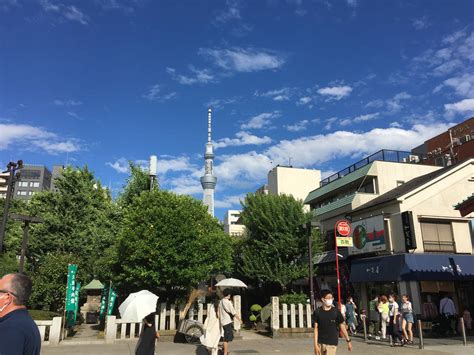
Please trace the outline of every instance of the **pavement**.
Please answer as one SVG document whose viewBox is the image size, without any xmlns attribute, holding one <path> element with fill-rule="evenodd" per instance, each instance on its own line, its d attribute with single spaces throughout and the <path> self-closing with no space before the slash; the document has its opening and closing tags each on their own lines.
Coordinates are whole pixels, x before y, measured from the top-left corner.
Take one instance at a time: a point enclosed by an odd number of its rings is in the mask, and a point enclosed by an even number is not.
<svg viewBox="0 0 474 355">
<path fill-rule="evenodd" d="M 419 350 L 418 345 L 392 348 L 389 344 L 376 341 L 365 343 L 359 338 L 354 338 L 352 353 L 348 353 L 345 342 L 341 341 L 337 351 L 337 355 L 346 354 L 360 355 L 377 354 L 383 355 L 390 354 L 451 355 L 474 355 L 474 339 L 470 339 L 468 346 L 464 347 L 460 339 L 426 339 L 424 350 Z M 244 332 L 242 340 L 231 342 L 230 355 L 251 354 L 313 355 L 311 338 L 283 338 L 275 339 Z M 133 355 L 136 341 L 119 341 L 112 345 L 106 345 L 99 341 L 93 342 L 75 342 L 63 343 L 58 346 L 45 345 L 41 353 L 45 355 L 69 354 L 74 355 Z M 208 355 L 207 351 L 201 347 L 187 344 L 177 344 L 170 342 L 158 342 L 156 349 L 156 354 L 185 355 Z"/>
</svg>

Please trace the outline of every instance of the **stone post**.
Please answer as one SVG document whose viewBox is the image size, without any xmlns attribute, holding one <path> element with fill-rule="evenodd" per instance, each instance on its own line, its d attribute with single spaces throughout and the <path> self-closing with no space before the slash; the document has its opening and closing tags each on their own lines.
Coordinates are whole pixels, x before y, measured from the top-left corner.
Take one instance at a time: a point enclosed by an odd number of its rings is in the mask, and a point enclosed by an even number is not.
<svg viewBox="0 0 474 355">
<path fill-rule="evenodd" d="M 272 337 L 278 337 L 279 330 L 280 326 L 279 307 L 279 297 L 272 297 L 271 300 L 272 308 L 271 319 L 271 323 Z"/>
<path fill-rule="evenodd" d="M 116 316 L 107 316 L 106 320 L 105 339 L 106 344 L 112 344 L 115 342 L 116 336 L 117 327 L 116 320 Z"/>
<path fill-rule="evenodd" d="M 62 321 L 62 317 L 54 317 L 52 321 L 52 325 L 50 326 L 49 337 L 49 341 L 51 345 L 58 345 L 60 341 L 61 329 Z"/>
<path fill-rule="evenodd" d="M 236 312 L 236 314 L 241 320 L 242 315 L 241 308 L 241 296 L 239 295 L 235 295 L 233 298 L 233 305 Z M 240 334 L 241 326 L 241 324 L 239 320 L 236 319 L 238 318 L 234 318 L 234 328 L 237 334 Z"/>
</svg>

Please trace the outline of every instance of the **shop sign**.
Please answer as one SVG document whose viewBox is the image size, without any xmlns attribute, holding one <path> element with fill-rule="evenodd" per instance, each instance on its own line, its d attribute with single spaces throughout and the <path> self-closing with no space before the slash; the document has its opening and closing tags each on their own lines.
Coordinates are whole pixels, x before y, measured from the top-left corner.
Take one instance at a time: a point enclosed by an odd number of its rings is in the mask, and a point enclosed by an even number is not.
<svg viewBox="0 0 474 355">
<path fill-rule="evenodd" d="M 416 239 L 414 234 L 413 225 L 413 221 L 412 212 L 410 211 L 406 211 L 401 214 L 404 237 L 406 252 L 408 252 L 411 250 L 416 249 Z"/>
<path fill-rule="evenodd" d="M 369 253 L 381 251 L 385 251 L 387 247 L 386 244 L 386 238 L 384 226 L 384 220 L 382 215 L 376 216 L 361 220 L 352 222 L 352 226 L 353 232 L 352 231 L 353 247 L 348 248 L 349 255 L 353 255 Z"/>
</svg>

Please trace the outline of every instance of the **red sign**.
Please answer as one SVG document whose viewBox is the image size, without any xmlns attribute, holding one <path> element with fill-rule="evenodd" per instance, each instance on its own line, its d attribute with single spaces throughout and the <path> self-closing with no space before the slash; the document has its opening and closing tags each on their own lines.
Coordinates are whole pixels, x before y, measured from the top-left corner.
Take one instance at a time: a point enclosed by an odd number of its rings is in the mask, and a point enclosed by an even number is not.
<svg viewBox="0 0 474 355">
<path fill-rule="evenodd" d="M 342 220 L 336 223 L 336 229 L 339 235 L 345 237 L 347 237 L 351 235 L 351 226 L 349 222 L 344 220 Z"/>
</svg>

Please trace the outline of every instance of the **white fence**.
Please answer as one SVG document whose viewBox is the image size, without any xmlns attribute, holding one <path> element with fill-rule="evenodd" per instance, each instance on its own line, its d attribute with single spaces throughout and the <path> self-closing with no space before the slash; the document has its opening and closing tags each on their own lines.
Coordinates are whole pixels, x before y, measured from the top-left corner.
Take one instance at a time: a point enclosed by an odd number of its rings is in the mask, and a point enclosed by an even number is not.
<svg viewBox="0 0 474 355">
<path fill-rule="evenodd" d="M 51 320 L 40 320 L 34 321 L 38 327 L 41 336 L 41 340 L 43 344 L 59 345 L 61 331 L 62 319 L 61 317 L 55 317 Z"/>
<path fill-rule="evenodd" d="M 272 297 L 271 300 L 272 307 L 271 318 L 271 329 L 274 337 L 279 335 L 282 333 L 298 333 L 309 332 L 309 329 L 312 328 L 312 313 L 310 304 L 280 304 L 279 297 Z"/>
<path fill-rule="evenodd" d="M 138 337 L 141 331 L 142 326 L 142 322 L 126 322 L 114 316 L 108 316 L 106 321 L 105 336 L 106 343 L 113 343 L 117 340 L 132 340 Z M 157 331 L 169 331 L 170 334 L 174 334 L 178 326 L 179 318 L 179 314 L 184 310 L 184 305 L 179 306 L 175 304 L 169 305 L 165 303 L 161 303 L 159 308 L 155 317 L 155 326 Z M 197 304 L 197 306 L 190 308 L 186 318 L 196 320 L 203 324 L 211 308 L 211 304 Z M 239 317 L 241 317 L 241 297 L 237 295 L 233 299 L 234 307 Z M 240 330 L 241 324 L 235 318 L 234 323 L 234 328 L 238 333 Z"/>
</svg>

